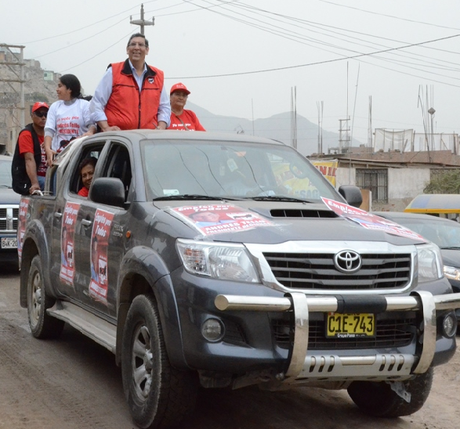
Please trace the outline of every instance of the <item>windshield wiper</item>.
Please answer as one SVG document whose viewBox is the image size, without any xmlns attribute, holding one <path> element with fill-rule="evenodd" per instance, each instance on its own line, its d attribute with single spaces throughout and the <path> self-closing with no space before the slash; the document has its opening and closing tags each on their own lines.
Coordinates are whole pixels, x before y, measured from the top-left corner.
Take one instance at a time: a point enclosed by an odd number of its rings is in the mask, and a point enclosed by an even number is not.
<svg viewBox="0 0 460 429">
<path fill-rule="evenodd" d="M 460 246 L 452 246 L 442 247 L 440 246 L 441 249 L 446 250 L 460 250 Z"/>
<path fill-rule="evenodd" d="M 184 194 L 180 195 L 173 195 L 158 197 L 154 198 L 153 201 L 176 200 L 221 200 L 219 201 L 226 200 L 235 200 L 236 198 L 218 196 L 214 196 L 195 194 Z"/>
<path fill-rule="evenodd" d="M 257 201 L 272 201 L 291 202 L 312 203 L 312 201 L 290 197 L 278 196 L 274 195 L 272 196 L 266 195 L 268 196 L 258 196 L 247 198 Z"/>
</svg>

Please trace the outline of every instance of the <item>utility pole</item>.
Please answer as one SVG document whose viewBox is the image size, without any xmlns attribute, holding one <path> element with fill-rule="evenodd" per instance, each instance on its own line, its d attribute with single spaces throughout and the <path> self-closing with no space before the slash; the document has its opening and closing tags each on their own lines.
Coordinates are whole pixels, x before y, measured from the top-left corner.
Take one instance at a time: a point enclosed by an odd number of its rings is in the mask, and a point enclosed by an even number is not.
<svg viewBox="0 0 460 429">
<path fill-rule="evenodd" d="M 339 148 L 340 152 L 338 153 L 343 153 L 347 152 L 350 146 L 350 135 L 349 122 L 350 118 L 348 116 L 347 119 L 339 119 L 340 128 L 339 131 Z"/>
<path fill-rule="evenodd" d="M 291 88 L 291 131 L 292 145 L 296 150 L 297 148 L 297 117 L 296 96 L 296 87 L 292 87 L 294 88 Z"/>
<path fill-rule="evenodd" d="M 141 5 L 141 9 L 140 20 L 133 20 L 131 15 L 130 17 L 130 23 L 135 25 L 139 25 L 140 27 L 140 32 L 143 36 L 145 34 L 144 31 L 144 26 L 149 25 L 154 25 L 154 18 L 153 16 L 151 21 L 146 21 L 144 18 L 144 7 L 142 3 Z"/>
<path fill-rule="evenodd" d="M 368 130 L 368 146 L 369 148 L 373 148 L 373 141 L 372 136 L 373 138 L 372 121 L 372 96 L 369 96 L 369 111 Z"/>
<path fill-rule="evenodd" d="M 318 118 L 318 146 L 317 151 L 318 155 L 322 155 L 323 151 L 323 142 L 322 129 L 323 109 L 323 101 L 319 102 L 317 102 Z"/>
</svg>

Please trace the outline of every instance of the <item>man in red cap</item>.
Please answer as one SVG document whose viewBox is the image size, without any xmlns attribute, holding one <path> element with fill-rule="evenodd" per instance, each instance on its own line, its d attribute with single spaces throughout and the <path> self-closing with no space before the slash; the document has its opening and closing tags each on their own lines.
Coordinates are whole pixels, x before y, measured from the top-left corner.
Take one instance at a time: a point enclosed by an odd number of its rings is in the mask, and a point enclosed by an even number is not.
<svg viewBox="0 0 460 429">
<path fill-rule="evenodd" d="M 44 189 L 46 172 L 47 167 L 46 160 L 46 154 L 44 148 L 44 129 L 49 108 L 48 104 L 41 102 L 36 102 L 32 108 L 31 117 L 33 122 L 27 125 L 19 134 L 12 162 L 12 169 L 13 187 L 14 191 L 22 195 L 26 195 L 31 194 L 36 191 Z"/>
<path fill-rule="evenodd" d="M 196 115 L 193 111 L 184 109 L 188 96 L 190 92 L 183 83 L 177 83 L 171 87 L 170 93 L 171 115 L 170 125 L 169 125 L 168 129 L 177 130 L 200 131 L 206 131 L 199 121 Z"/>
</svg>

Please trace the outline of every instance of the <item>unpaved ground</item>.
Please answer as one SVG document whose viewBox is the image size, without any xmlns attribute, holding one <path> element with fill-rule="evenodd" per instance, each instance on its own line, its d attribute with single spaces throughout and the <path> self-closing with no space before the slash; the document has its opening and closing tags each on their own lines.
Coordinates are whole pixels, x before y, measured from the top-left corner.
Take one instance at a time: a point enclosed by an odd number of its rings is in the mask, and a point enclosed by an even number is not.
<svg viewBox="0 0 460 429">
<path fill-rule="evenodd" d="M 134 428 L 123 396 L 120 371 L 110 353 L 71 328 L 66 328 L 61 338 L 55 341 L 42 341 L 34 339 L 29 333 L 26 311 L 20 308 L 18 302 L 18 275 L 0 265 L 0 428 L 15 429 L 103 429 Z M 423 409 L 412 416 L 398 419 L 376 419 L 365 416 L 357 409 L 344 391 L 328 391 L 306 388 L 274 393 L 261 391 L 256 388 L 243 389 L 238 391 L 202 390 L 195 414 L 183 425 L 182 429 L 343 429 L 460 429 L 459 383 L 460 379 L 460 350 L 450 363 L 436 369 L 433 390 Z"/>
</svg>

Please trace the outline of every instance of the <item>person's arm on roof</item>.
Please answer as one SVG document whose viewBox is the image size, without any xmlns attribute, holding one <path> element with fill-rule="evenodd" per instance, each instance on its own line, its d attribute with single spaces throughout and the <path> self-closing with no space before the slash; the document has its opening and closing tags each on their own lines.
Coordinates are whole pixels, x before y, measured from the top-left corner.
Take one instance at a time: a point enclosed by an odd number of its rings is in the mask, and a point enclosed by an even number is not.
<svg viewBox="0 0 460 429">
<path fill-rule="evenodd" d="M 85 126 L 89 129 L 81 136 L 89 136 L 95 134 L 97 130 L 95 123 L 91 118 L 91 116 L 89 108 L 89 104 L 86 100 L 82 100 L 83 106 L 83 118 Z"/>
<path fill-rule="evenodd" d="M 30 194 L 37 190 L 39 191 L 40 190 L 40 186 L 38 180 L 36 163 L 34 158 L 34 154 L 30 152 L 26 152 L 24 155 L 25 165 L 26 168 L 26 172 L 31 182 L 31 186 L 29 190 Z"/>
<path fill-rule="evenodd" d="M 48 112 L 47 118 L 44 131 L 45 131 L 44 144 L 47 160 L 47 165 L 51 167 L 55 152 L 52 147 L 52 141 L 56 132 L 56 106 L 53 102 Z"/>
<path fill-rule="evenodd" d="M 167 129 L 170 123 L 171 109 L 170 102 L 170 98 L 167 91 L 164 85 L 163 86 L 161 94 L 159 106 L 158 111 L 158 128 L 163 130 Z"/>
</svg>

